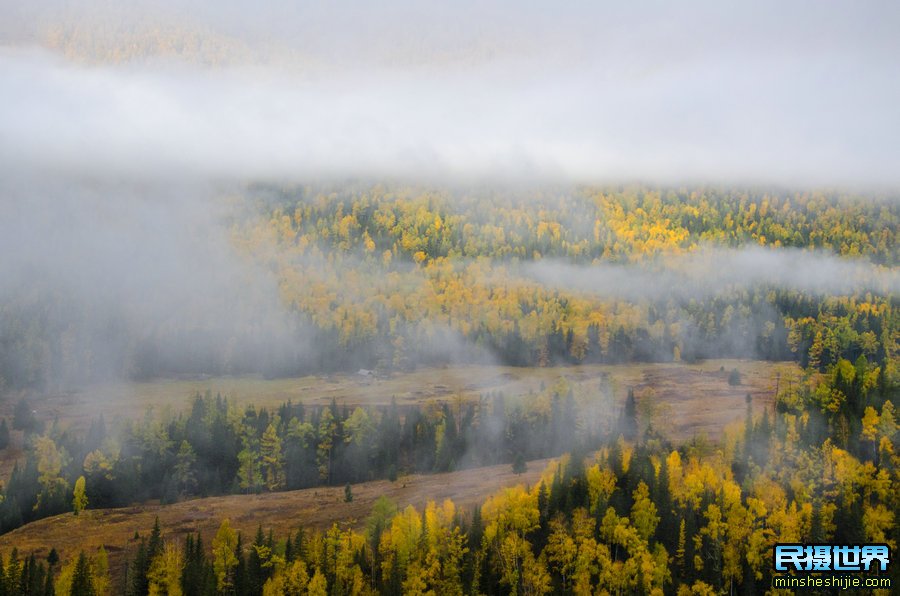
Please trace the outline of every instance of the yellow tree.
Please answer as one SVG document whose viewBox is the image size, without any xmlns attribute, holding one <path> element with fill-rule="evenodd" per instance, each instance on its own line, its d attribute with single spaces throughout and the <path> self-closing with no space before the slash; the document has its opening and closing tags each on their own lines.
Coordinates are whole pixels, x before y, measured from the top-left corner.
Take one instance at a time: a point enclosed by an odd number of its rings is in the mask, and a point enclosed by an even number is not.
<svg viewBox="0 0 900 596">
<path fill-rule="evenodd" d="M 34 507 L 35 511 L 49 505 L 57 499 L 62 499 L 64 505 L 68 484 L 65 479 L 60 477 L 60 473 L 67 460 L 65 449 L 58 449 L 53 439 L 47 436 L 42 436 L 35 439 L 34 448 L 37 460 L 38 479 L 41 486 L 41 490 Z"/>
<path fill-rule="evenodd" d="M 73 506 L 74 514 L 77 515 L 86 508 L 88 501 L 85 490 L 85 478 L 82 474 L 76 481 L 73 493 Z"/>
<path fill-rule="evenodd" d="M 260 441 L 260 458 L 263 477 L 267 488 L 271 491 L 282 487 L 284 483 L 283 463 L 282 444 L 281 439 L 278 435 L 275 423 L 270 423 L 264 432 Z"/>
<path fill-rule="evenodd" d="M 182 551 L 174 543 L 168 542 L 152 561 L 147 575 L 149 586 L 149 596 L 182 596 L 181 577 L 183 563 Z"/>
<path fill-rule="evenodd" d="M 237 535 L 230 525 L 230 521 L 226 518 L 221 524 L 213 541 L 212 548 L 214 569 L 216 576 L 218 589 L 223 592 L 228 590 L 232 585 L 232 572 L 238 563 L 236 555 Z"/>
<path fill-rule="evenodd" d="M 419 541 L 422 536 L 422 520 L 414 508 L 410 505 L 392 518 L 390 528 L 382 534 L 380 549 L 383 560 L 382 567 L 385 578 L 389 576 L 396 565 L 396 570 L 400 578 L 404 576 L 410 563 L 415 560 L 418 550 Z"/>
<path fill-rule="evenodd" d="M 424 566 L 428 585 L 438 593 L 450 596 L 463 594 L 463 588 L 460 575 L 463 558 L 468 549 L 464 545 L 465 537 L 454 523 L 456 511 L 454 504 L 448 499 L 439 507 L 432 501 L 427 504 L 425 512 L 425 533 L 427 550 L 424 557 Z"/>
<path fill-rule="evenodd" d="M 544 559 L 536 560 L 525 535 L 538 527 L 539 515 L 537 504 L 537 492 L 529 493 L 521 485 L 504 490 L 488 499 L 482 507 L 482 517 L 486 523 L 483 539 L 484 545 L 493 551 L 503 583 L 507 584 L 513 593 L 545 593 L 545 589 L 549 591 L 549 577 Z"/>
<path fill-rule="evenodd" d="M 630 518 L 634 527 L 637 531 L 639 535 L 644 541 L 648 541 L 655 531 L 660 518 L 657 514 L 657 509 L 654 503 L 650 499 L 648 487 L 642 480 L 633 493 L 634 502 L 631 511 Z"/>
<path fill-rule="evenodd" d="M 111 581 L 109 571 L 108 557 L 105 549 L 102 545 L 95 556 L 91 560 L 92 579 L 94 590 L 97 596 L 104 596 L 109 593 L 109 589 Z"/>
<path fill-rule="evenodd" d="M 307 592 L 308 596 L 328 596 L 328 584 L 326 578 L 319 569 L 317 569 L 309 582 Z"/>
</svg>

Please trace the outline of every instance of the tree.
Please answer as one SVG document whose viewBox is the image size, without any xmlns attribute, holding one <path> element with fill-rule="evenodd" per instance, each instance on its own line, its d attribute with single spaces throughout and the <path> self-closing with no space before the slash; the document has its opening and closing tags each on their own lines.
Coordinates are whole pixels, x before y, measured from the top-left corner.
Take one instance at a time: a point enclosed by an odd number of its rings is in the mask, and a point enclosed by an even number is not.
<svg viewBox="0 0 900 596">
<path fill-rule="evenodd" d="M 51 514 L 66 510 L 66 497 L 68 482 L 59 475 L 68 459 L 64 448 L 59 449 L 53 439 L 47 436 L 41 436 L 36 439 L 34 443 L 35 456 L 37 461 L 38 480 L 42 488 L 34 507 L 34 511 L 44 511 Z"/>
<path fill-rule="evenodd" d="M 337 427 L 337 423 L 331 409 L 326 407 L 322 412 L 318 429 L 318 433 L 317 460 L 320 480 L 330 484 L 332 476 L 332 465 L 334 441 L 334 437 Z"/>
<path fill-rule="evenodd" d="M 173 543 L 167 542 L 151 563 L 148 573 L 149 591 L 149 596 L 182 596 L 181 576 L 184 564 L 181 550 Z"/>
<path fill-rule="evenodd" d="M 527 464 L 524 457 L 521 452 L 517 451 L 514 455 L 512 465 L 512 469 L 513 473 L 519 475 L 527 471 Z"/>
<path fill-rule="evenodd" d="M 73 509 L 76 516 L 83 510 L 85 509 L 88 503 L 88 499 L 85 490 L 85 478 L 82 474 L 76 481 L 73 493 Z"/>
<path fill-rule="evenodd" d="M 279 596 L 300 596 L 307 593 L 307 587 L 309 583 L 309 577 L 306 564 L 300 560 L 296 560 L 287 566 L 281 576 L 277 576 L 267 581 L 262 594 L 266 596 L 270 593 Z M 280 590 L 274 589 L 280 580 Z"/>
<path fill-rule="evenodd" d="M 350 483 L 346 483 L 344 490 L 344 502 L 349 503 L 353 501 L 353 497 L 352 490 Z"/>
<path fill-rule="evenodd" d="M 197 482 L 195 473 L 196 463 L 196 455 L 193 448 L 187 440 L 183 440 L 179 448 L 174 469 L 174 474 L 181 495 L 191 495 L 197 490 Z"/>
<path fill-rule="evenodd" d="M 648 541 L 655 531 L 660 518 L 657 514 L 657 506 L 650 500 L 648 487 L 642 480 L 638 485 L 633 494 L 634 503 L 631 509 L 631 513 L 630 518 L 634 527 L 640 536 L 644 541 Z"/>
<path fill-rule="evenodd" d="M 259 526 L 253 543 L 249 549 L 249 555 L 246 567 L 246 582 L 249 594 L 260 594 L 264 586 L 271 574 L 273 563 L 272 559 L 273 557 L 271 542 L 267 542 L 261 526 Z"/>
<path fill-rule="evenodd" d="M 317 568 L 313 576 L 309 581 L 308 588 L 308 596 L 327 596 L 328 592 L 328 583 L 326 577 L 321 573 L 320 569 Z"/>
<path fill-rule="evenodd" d="M 282 487 L 284 483 L 282 443 L 281 438 L 279 437 L 274 423 L 270 423 L 267 427 L 262 436 L 260 443 L 260 455 L 262 472 L 263 478 L 267 488 L 271 491 Z"/>
<path fill-rule="evenodd" d="M 636 439 L 638 426 L 637 421 L 637 405 L 633 389 L 629 388 L 622 416 L 622 426 L 621 430 L 622 434 L 626 440 L 632 440 Z"/>
<path fill-rule="evenodd" d="M 10 442 L 10 432 L 5 417 L 0 423 L 0 449 L 4 449 L 8 447 Z"/>
<path fill-rule="evenodd" d="M 248 447 L 240 451 L 237 456 L 239 464 L 238 475 L 239 484 L 240 488 L 246 491 L 258 492 L 259 488 L 263 484 L 263 479 L 259 464 L 259 452 L 251 447 Z"/>
<path fill-rule="evenodd" d="M 94 586 L 90 563 L 83 550 L 81 551 L 74 569 L 72 577 L 70 590 L 68 591 L 69 596 L 97 596 Z"/>
<path fill-rule="evenodd" d="M 109 590 L 110 582 L 108 556 L 105 548 L 101 545 L 95 557 L 90 561 L 91 565 L 92 581 L 94 592 L 99 596 L 106 596 Z"/>
<path fill-rule="evenodd" d="M 230 522 L 226 517 L 221 524 L 213 541 L 212 550 L 214 559 L 213 564 L 217 582 L 217 587 L 220 592 L 226 592 L 233 584 L 233 571 L 238 563 L 236 552 L 238 542 L 237 533 L 230 527 Z"/>
</svg>

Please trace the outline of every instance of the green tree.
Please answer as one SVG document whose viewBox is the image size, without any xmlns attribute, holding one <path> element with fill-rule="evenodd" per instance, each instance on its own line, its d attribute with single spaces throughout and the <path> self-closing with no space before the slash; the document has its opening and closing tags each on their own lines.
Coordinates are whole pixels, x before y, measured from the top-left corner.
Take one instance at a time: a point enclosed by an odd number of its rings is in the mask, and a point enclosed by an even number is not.
<svg viewBox="0 0 900 596">
<path fill-rule="evenodd" d="M 325 408 L 322 412 L 319 424 L 318 433 L 317 460 L 320 479 L 330 484 L 332 474 L 332 461 L 334 442 L 334 437 L 337 427 L 337 423 L 332 413 L 330 408 Z"/>
<path fill-rule="evenodd" d="M 5 417 L 0 423 L 0 449 L 4 449 L 8 447 L 10 442 L 10 432 Z"/>
<path fill-rule="evenodd" d="M 188 441 L 183 440 L 179 448 L 174 469 L 175 480 L 178 484 L 179 490 L 182 495 L 193 495 L 197 488 L 197 482 L 195 473 L 196 465 L 196 455 L 192 447 Z"/>
<path fill-rule="evenodd" d="M 96 596 L 90 563 L 83 550 L 81 551 L 78 558 L 72 577 L 71 586 L 69 592 L 69 596 Z"/>
<path fill-rule="evenodd" d="M 637 406 L 633 388 L 629 388 L 626 399 L 622 415 L 622 423 L 621 432 L 626 440 L 634 440 L 637 435 L 638 426 L 637 419 Z"/>
<path fill-rule="evenodd" d="M 527 471 L 527 464 L 525 458 L 521 452 L 517 451 L 514 455 L 512 465 L 512 469 L 513 473 L 518 475 L 523 473 Z"/>
</svg>

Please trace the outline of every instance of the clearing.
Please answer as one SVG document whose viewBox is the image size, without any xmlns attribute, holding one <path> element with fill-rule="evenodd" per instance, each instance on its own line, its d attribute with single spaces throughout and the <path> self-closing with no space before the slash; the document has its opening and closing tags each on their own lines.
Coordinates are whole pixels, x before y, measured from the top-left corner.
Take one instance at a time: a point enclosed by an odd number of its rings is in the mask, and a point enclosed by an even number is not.
<svg viewBox="0 0 900 596">
<path fill-rule="evenodd" d="M 84 431 L 102 412 L 108 425 L 118 418 L 135 419 L 149 412 L 185 412 L 194 394 L 208 391 L 221 394 L 240 405 L 274 408 L 289 400 L 310 405 L 328 405 L 333 399 L 340 405 L 388 405 L 394 397 L 399 406 L 444 401 L 468 401 L 495 391 L 513 397 L 536 393 L 564 378 L 578 395 L 601 395 L 600 387 L 611 387 L 615 407 L 623 404 L 629 388 L 633 388 L 643 414 L 652 416 L 655 426 L 677 441 L 700 433 L 717 439 L 728 424 L 743 419 L 746 409 L 745 396 L 750 393 L 755 411 L 771 403 L 778 379 L 797 377 L 801 372 L 795 363 L 740 360 L 709 360 L 694 364 L 670 363 L 645 363 L 536 368 L 473 365 L 424 368 L 386 378 L 372 378 L 353 373 L 324 376 L 272 379 L 256 377 L 215 377 L 180 380 L 104 384 L 70 392 L 30 397 L 30 402 L 40 420 Z M 23 459 L 21 432 L 13 431 L 10 448 L 0 451 L 0 478 L 7 478 L 15 461 Z M 0 416 L 11 420 L 15 399 L 9 398 L 0 404 Z M 727 382 L 730 370 L 739 370 L 742 384 L 733 387 Z"/>
</svg>

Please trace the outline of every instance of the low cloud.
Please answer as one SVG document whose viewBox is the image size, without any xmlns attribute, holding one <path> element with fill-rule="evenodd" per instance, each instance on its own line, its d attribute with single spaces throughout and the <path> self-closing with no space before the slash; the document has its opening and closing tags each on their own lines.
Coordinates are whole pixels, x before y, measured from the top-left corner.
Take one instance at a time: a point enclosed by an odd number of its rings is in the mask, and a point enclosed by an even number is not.
<svg viewBox="0 0 900 596">
<path fill-rule="evenodd" d="M 668 256 L 651 263 L 626 265 L 605 263 L 578 265 L 550 260 L 527 263 L 522 266 L 523 275 L 552 287 L 582 292 L 605 298 L 630 300 L 701 299 L 713 297 L 728 290 L 747 290 L 763 287 L 797 291 L 819 296 L 830 295 L 847 295 L 868 291 L 881 295 L 900 293 L 900 273 L 896 269 L 877 266 L 864 259 L 843 258 L 820 252 L 748 246 L 737 249 L 707 247 L 681 256 Z"/>
<path fill-rule="evenodd" d="M 682 7 L 627 8 L 608 3 L 568 6 L 551 12 L 536 3 L 493 3 L 444 8 L 434 15 L 397 0 L 386 5 L 277 7 L 282 12 L 250 11 L 237 4 L 130 3 L 125 11 L 98 1 L 93 11 L 64 10 L 44 1 L 45 11 L 18 9 L 23 35 L 5 34 L 9 42 L 0 59 L 0 160 L 4 174 L 23 170 L 137 178 L 192 176 L 220 179 L 318 179 L 356 177 L 586 182 L 632 179 L 665 182 L 740 182 L 896 187 L 899 181 L 900 81 L 894 57 L 900 49 L 892 24 L 899 21 L 896 5 L 879 1 L 849 8 L 818 3 L 768 3 L 726 10 L 708 1 Z M 110 61 L 107 56 L 125 52 L 144 29 L 161 31 L 162 42 L 149 45 L 147 59 Z M 238 57 L 215 69 L 191 59 L 222 38 Z M 41 45 L 80 56 L 111 38 L 112 48 L 97 61 L 71 61 Z"/>
</svg>

